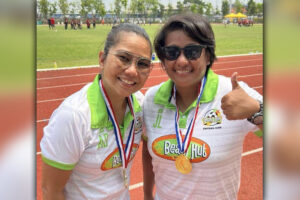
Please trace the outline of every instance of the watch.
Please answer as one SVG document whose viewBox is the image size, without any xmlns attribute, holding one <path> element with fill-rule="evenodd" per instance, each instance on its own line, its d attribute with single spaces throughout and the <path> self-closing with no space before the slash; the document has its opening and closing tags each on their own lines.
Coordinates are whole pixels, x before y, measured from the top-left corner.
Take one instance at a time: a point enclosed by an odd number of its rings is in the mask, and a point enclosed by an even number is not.
<svg viewBox="0 0 300 200">
<path fill-rule="evenodd" d="M 259 111 L 252 115 L 251 117 L 247 118 L 247 120 L 253 124 L 258 125 L 263 124 L 263 105 L 262 101 L 258 100 L 257 100 L 259 103 L 260 107 Z"/>
</svg>

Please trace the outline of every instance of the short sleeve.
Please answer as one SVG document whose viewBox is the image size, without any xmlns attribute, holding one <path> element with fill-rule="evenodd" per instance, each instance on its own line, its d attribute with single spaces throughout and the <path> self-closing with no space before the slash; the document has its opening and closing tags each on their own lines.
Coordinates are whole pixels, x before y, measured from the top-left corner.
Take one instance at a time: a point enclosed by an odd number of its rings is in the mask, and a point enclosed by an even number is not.
<svg viewBox="0 0 300 200">
<path fill-rule="evenodd" d="M 42 157 L 43 161 L 51 166 L 61 169 L 65 170 L 69 170 L 73 169 L 80 158 L 85 148 L 84 141 L 84 135 L 86 128 L 85 129 L 86 124 L 84 118 L 80 114 L 73 109 L 68 107 L 61 107 L 54 111 L 52 115 L 48 125 L 44 129 L 44 134 L 40 144 L 42 153 Z"/>
</svg>

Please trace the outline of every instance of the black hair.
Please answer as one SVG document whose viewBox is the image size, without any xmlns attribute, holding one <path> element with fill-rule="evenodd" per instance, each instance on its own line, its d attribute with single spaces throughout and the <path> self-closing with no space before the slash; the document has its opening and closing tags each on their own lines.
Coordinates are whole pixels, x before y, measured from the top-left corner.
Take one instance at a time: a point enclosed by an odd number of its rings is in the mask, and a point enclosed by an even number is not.
<svg viewBox="0 0 300 200">
<path fill-rule="evenodd" d="M 112 27 L 112 28 L 107 37 L 104 49 L 104 56 L 106 57 L 108 53 L 110 48 L 118 43 L 120 38 L 119 37 L 119 33 L 124 32 L 131 32 L 135 33 L 140 36 L 141 36 L 147 40 L 151 49 L 150 58 L 153 50 L 151 41 L 150 40 L 148 35 L 144 29 L 137 25 L 129 23 L 123 23 L 118 25 Z"/>
<path fill-rule="evenodd" d="M 207 66 L 207 70 L 212 66 L 213 62 L 217 59 L 215 53 L 215 39 L 213 31 L 211 26 L 207 20 L 202 16 L 197 14 L 193 14 L 189 13 L 190 14 L 183 14 L 175 15 L 171 16 L 168 20 L 160 30 L 156 36 L 154 41 L 154 45 L 155 51 L 159 59 L 164 63 L 164 55 L 162 50 L 165 45 L 165 42 L 167 34 L 173 31 L 180 30 L 182 31 L 189 37 L 203 45 L 207 45 L 206 52 L 209 56 L 210 63 Z"/>
</svg>

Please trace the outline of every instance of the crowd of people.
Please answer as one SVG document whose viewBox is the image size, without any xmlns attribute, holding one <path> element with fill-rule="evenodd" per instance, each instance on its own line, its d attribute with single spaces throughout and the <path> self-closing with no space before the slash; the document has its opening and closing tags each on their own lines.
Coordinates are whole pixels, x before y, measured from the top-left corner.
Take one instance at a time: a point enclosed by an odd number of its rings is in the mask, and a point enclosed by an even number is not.
<svg viewBox="0 0 300 200">
<path fill-rule="evenodd" d="M 64 26 L 64 29 L 67 30 L 69 29 L 69 25 L 70 25 L 70 29 L 73 30 L 82 29 L 83 27 L 83 23 L 81 19 L 79 18 L 74 18 L 68 19 L 70 18 L 64 18 L 63 22 Z M 104 19 L 98 20 L 95 18 L 89 19 L 91 18 L 87 18 L 85 21 L 85 22 L 87 29 L 89 29 L 91 28 L 91 24 L 94 29 L 96 28 L 96 24 L 99 23 L 102 25 L 106 24 Z M 55 23 L 56 25 L 55 19 L 56 18 L 52 17 L 47 19 L 48 22 L 49 30 L 56 30 Z M 58 23 L 60 23 L 59 21 Z"/>
</svg>

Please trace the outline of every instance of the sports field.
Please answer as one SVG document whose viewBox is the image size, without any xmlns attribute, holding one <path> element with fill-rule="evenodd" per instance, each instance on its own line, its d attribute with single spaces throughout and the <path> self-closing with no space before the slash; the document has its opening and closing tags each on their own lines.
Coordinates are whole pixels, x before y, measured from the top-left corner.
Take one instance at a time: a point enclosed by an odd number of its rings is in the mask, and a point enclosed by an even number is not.
<svg viewBox="0 0 300 200">
<path fill-rule="evenodd" d="M 48 25 L 38 25 L 36 34 L 37 42 L 37 69 L 52 68 L 54 67 L 54 62 L 57 63 L 58 68 L 63 67 L 77 66 L 96 65 L 98 62 L 98 52 L 103 49 L 106 36 L 112 27 L 108 25 L 97 25 L 95 30 L 94 28 L 88 29 L 83 24 L 83 29 L 79 30 L 70 30 L 70 25 L 68 30 L 64 30 L 64 26 L 60 25 L 56 26 L 57 31 L 49 30 Z M 252 27 L 239 27 L 236 25 L 227 25 L 226 27 L 222 24 L 212 24 L 216 40 L 216 52 L 217 56 L 254 53 L 263 52 L 263 26 L 260 24 L 256 24 Z M 152 41 L 156 33 L 162 25 L 154 24 L 152 25 L 142 25 L 149 35 Z"/>
</svg>

